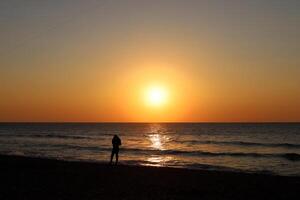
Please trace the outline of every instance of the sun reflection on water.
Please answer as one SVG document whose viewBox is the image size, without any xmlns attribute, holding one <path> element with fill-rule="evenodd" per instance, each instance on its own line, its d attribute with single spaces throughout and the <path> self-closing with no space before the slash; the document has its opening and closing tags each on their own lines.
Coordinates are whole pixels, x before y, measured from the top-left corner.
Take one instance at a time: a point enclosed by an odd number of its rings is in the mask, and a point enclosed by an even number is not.
<svg viewBox="0 0 300 200">
<path fill-rule="evenodd" d="M 150 166 L 155 166 L 159 167 L 160 166 L 166 166 L 166 162 L 173 160 L 173 157 L 169 156 L 161 156 L 157 155 L 154 155 L 150 156 L 148 159 L 147 157 L 147 162 L 149 162 L 143 165 Z"/>
<path fill-rule="evenodd" d="M 164 150 L 161 139 L 161 135 L 159 134 L 152 134 L 148 136 L 150 137 L 149 138 L 151 142 L 151 147 L 155 149 L 162 150 Z"/>
<path fill-rule="evenodd" d="M 149 147 L 155 150 L 162 151 L 166 150 L 169 148 L 168 143 L 169 143 L 171 139 L 170 138 L 162 128 L 159 124 L 152 124 L 150 128 L 150 132 L 147 136 L 149 140 Z M 164 156 L 154 153 L 156 154 L 148 155 L 150 156 L 146 159 L 147 161 L 148 162 L 144 165 L 155 166 L 163 166 L 167 164 L 165 163 L 173 160 L 173 157 L 164 155 Z"/>
</svg>

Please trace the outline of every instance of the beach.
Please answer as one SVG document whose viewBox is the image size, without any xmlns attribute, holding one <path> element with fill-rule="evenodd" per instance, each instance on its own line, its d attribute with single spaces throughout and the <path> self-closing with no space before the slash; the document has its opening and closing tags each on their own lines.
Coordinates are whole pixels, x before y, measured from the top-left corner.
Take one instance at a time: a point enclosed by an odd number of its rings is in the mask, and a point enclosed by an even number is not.
<svg viewBox="0 0 300 200">
<path fill-rule="evenodd" d="M 107 164 L 91 162 L 73 161 L 63 161 L 51 159 L 1 155 L 0 158 L 0 170 L 1 186 L 0 199 L 95 199 L 295 199 L 299 198 L 300 177 L 293 177 L 273 175 L 218 171 L 198 170 L 158 167 L 134 166 L 125 165 L 111 166 Z"/>
</svg>

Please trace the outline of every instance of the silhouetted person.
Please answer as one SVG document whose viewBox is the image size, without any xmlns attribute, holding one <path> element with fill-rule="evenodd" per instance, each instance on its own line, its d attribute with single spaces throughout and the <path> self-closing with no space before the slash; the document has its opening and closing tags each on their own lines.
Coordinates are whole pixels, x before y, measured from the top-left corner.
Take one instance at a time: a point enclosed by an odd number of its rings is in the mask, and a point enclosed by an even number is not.
<svg viewBox="0 0 300 200">
<path fill-rule="evenodd" d="M 121 139 L 116 135 L 115 134 L 112 140 L 112 146 L 113 146 L 111 154 L 110 164 L 112 164 L 112 161 L 115 153 L 116 156 L 116 160 L 115 165 L 117 165 L 118 161 L 119 146 L 121 145 Z"/>
</svg>

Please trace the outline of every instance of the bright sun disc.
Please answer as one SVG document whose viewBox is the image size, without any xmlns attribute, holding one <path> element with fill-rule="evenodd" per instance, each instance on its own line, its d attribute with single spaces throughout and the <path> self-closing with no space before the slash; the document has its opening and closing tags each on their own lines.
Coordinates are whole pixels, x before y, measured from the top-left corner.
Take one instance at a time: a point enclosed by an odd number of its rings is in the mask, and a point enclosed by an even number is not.
<svg viewBox="0 0 300 200">
<path fill-rule="evenodd" d="M 147 95 L 146 97 L 149 104 L 155 106 L 161 105 L 165 103 L 166 101 L 167 94 L 165 90 L 163 89 L 165 88 L 157 87 L 153 87 L 148 90 Z"/>
</svg>

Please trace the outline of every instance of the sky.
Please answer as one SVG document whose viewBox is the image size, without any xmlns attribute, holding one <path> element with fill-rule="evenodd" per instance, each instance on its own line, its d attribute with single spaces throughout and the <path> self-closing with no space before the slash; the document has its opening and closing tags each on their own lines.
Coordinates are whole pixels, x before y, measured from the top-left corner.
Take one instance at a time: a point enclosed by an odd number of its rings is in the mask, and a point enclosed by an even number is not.
<svg viewBox="0 0 300 200">
<path fill-rule="evenodd" d="M 7 122 L 300 122 L 300 0 L 254 0 L 250 1 L 234 0 L 219 1 L 213 0 L 155 0 L 151 1 L 141 0 L 62 0 L 58 1 L 54 0 L 2 0 L 0 7 L 0 122 Z M 161 105 L 148 104 L 150 88 L 160 88 L 165 98 Z"/>
</svg>

